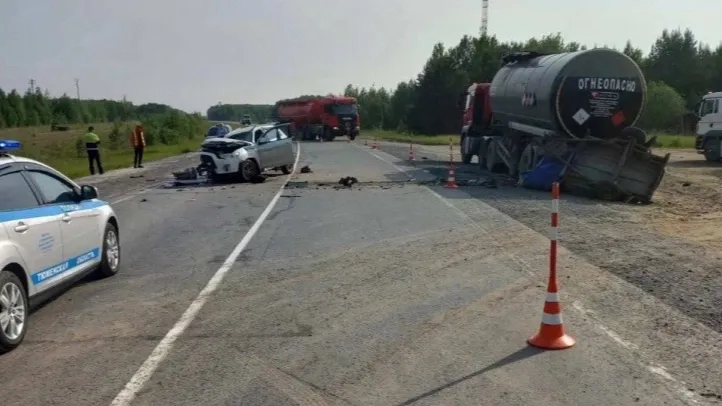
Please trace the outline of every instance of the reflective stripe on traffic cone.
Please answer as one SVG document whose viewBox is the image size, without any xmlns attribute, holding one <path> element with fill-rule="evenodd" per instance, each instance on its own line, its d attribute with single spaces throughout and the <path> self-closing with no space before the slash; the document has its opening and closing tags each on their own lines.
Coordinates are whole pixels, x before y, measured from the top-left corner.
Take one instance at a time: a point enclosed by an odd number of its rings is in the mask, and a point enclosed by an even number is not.
<svg viewBox="0 0 722 406">
<path fill-rule="evenodd" d="M 453 163 L 451 163 L 449 167 L 449 173 L 447 182 L 444 187 L 447 188 L 458 188 L 458 186 L 455 181 L 455 172 Z"/>
<path fill-rule="evenodd" d="M 528 343 L 535 347 L 551 350 L 558 350 L 570 348 L 575 344 L 575 339 L 567 335 L 564 330 L 561 307 L 559 300 L 557 273 L 557 251 L 559 196 L 559 183 L 554 183 L 552 187 L 552 204 L 550 246 L 549 269 L 549 277 L 547 294 L 544 306 L 540 330 L 536 335 L 528 339 Z"/>
</svg>

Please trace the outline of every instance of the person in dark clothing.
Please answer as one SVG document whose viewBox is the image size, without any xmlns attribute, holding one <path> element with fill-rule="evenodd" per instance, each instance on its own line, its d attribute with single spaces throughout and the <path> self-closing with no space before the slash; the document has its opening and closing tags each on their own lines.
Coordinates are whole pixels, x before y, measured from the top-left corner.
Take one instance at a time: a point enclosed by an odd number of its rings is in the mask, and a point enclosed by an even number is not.
<svg viewBox="0 0 722 406">
<path fill-rule="evenodd" d="M 99 174 L 103 174 L 104 172 L 102 167 L 100 154 L 99 147 L 100 139 L 98 135 L 94 133 L 94 127 L 90 126 L 87 133 L 84 136 L 85 145 L 88 158 L 90 174 L 95 175 L 94 161 L 97 166 Z"/>
<path fill-rule="evenodd" d="M 143 168 L 142 161 L 144 149 L 146 145 L 142 125 L 136 125 L 135 130 L 131 134 L 131 144 L 134 149 L 134 168 Z"/>
</svg>

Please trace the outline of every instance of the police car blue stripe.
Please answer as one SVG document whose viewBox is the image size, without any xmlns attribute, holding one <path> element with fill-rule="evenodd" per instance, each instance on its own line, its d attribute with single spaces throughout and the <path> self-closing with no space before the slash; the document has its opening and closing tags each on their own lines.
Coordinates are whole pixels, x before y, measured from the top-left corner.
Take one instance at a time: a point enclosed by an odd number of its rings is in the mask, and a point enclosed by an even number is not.
<svg viewBox="0 0 722 406">
<path fill-rule="evenodd" d="M 29 209 L 6 211 L 0 211 L 0 223 L 3 222 L 20 220 L 33 218 L 55 216 L 66 212 L 70 212 L 80 210 L 87 210 L 97 208 L 108 205 L 107 202 L 100 200 L 89 200 L 74 204 L 61 204 L 47 205 Z"/>
<path fill-rule="evenodd" d="M 31 275 L 31 278 L 34 285 L 37 285 L 49 279 L 68 272 L 81 265 L 98 260 L 100 256 L 100 248 L 96 248 L 92 250 L 50 267 Z"/>
</svg>

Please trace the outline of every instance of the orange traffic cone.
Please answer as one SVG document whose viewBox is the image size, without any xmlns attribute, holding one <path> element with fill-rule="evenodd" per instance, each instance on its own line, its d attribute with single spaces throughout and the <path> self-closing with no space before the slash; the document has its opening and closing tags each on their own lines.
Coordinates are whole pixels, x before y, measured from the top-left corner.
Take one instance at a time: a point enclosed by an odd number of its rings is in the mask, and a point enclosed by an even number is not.
<svg viewBox="0 0 722 406">
<path fill-rule="evenodd" d="M 575 339 L 565 333 L 562 316 L 561 307 L 559 300 L 557 274 L 557 237 L 559 197 L 559 183 L 554 183 L 552 187 L 552 204 L 550 248 L 549 277 L 547 295 L 543 310 L 543 315 L 540 330 L 536 335 L 528 339 L 528 344 L 542 349 L 553 350 L 567 349 L 575 345 Z"/>
<path fill-rule="evenodd" d="M 368 143 L 366 139 L 364 139 L 364 146 L 368 146 Z"/>
<path fill-rule="evenodd" d="M 415 160 L 414 155 L 413 147 L 413 143 L 410 142 L 409 151 L 409 161 L 413 161 Z"/>
<path fill-rule="evenodd" d="M 451 162 L 449 168 L 449 173 L 447 183 L 443 186 L 446 188 L 458 188 L 458 186 L 455 181 L 455 172 L 453 162 Z"/>
<path fill-rule="evenodd" d="M 376 139 L 374 136 L 374 139 L 372 149 L 377 150 L 379 150 L 378 144 Z"/>
</svg>

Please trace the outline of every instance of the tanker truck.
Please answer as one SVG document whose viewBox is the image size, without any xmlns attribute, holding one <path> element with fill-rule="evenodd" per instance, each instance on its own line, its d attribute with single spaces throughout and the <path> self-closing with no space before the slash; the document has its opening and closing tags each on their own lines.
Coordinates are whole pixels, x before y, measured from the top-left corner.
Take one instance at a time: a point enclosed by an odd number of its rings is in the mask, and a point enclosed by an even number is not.
<svg viewBox="0 0 722 406">
<path fill-rule="evenodd" d="M 560 181 L 563 189 L 575 194 L 591 195 L 606 200 L 620 200 L 649 202 L 662 179 L 669 154 L 662 157 L 652 154 L 650 147 L 655 139 L 646 140 L 646 134 L 634 125 L 640 116 L 646 100 L 646 81 L 640 69 L 633 60 L 620 52 L 608 49 L 592 49 L 578 52 L 551 54 L 532 52 L 514 52 L 502 58 L 500 69 L 489 83 L 474 83 L 464 92 L 460 101 L 463 117 L 460 146 L 462 162 L 468 164 L 477 155 L 480 168 L 494 173 L 503 172 L 517 180 L 521 186 L 528 186 L 534 177 L 538 188 L 540 170 L 548 173 L 544 188 L 550 188 L 551 182 Z"/>
<path fill-rule="evenodd" d="M 356 98 L 348 97 L 338 97 L 328 96 L 319 98 L 303 98 L 278 101 L 275 107 L 275 114 L 278 121 L 288 123 L 289 132 L 292 137 L 302 140 L 310 140 L 319 139 L 323 141 L 331 141 L 338 136 L 348 136 L 350 140 L 354 140 L 360 131 L 360 122 Z"/>
</svg>

